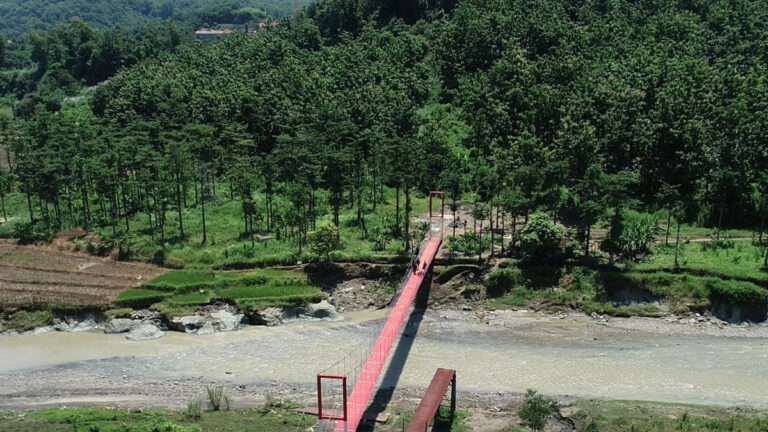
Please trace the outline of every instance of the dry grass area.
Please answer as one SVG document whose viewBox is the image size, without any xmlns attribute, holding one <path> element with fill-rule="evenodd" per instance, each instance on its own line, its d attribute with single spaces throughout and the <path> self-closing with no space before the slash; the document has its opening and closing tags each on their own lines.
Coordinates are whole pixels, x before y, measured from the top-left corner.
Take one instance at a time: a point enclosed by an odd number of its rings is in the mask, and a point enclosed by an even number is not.
<svg viewBox="0 0 768 432">
<path fill-rule="evenodd" d="M 0 304 L 7 306 L 21 306 L 55 304 L 94 306 L 108 305 L 123 291 L 141 284 L 164 273 L 164 269 L 147 264 L 118 262 L 108 258 L 100 258 L 81 253 L 64 251 L 38 246 L 21 246 L 12 241 L 0 240 Z"/>
</svg>

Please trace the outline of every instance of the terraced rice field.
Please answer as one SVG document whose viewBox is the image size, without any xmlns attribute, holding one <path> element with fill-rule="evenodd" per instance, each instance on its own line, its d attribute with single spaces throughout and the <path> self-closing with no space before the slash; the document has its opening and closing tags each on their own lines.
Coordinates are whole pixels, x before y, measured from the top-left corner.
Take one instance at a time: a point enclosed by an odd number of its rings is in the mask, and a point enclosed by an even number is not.
<svg viewBox="0 0 768 432">
<path fill-rule="evenodd" d="M 0 304 L 7 306 L 22 306 L 34 304 L 62 304 L 92 306 L 100 306 L 110 304 L 122 292 L 161 275 L 166 270 L 146 264 L 117 262 L 110 259 L 95 257 L 82 253 L 64 252 L 33 246 L 20 246 L 9 240 L 0 240 Z"/>
</svg>

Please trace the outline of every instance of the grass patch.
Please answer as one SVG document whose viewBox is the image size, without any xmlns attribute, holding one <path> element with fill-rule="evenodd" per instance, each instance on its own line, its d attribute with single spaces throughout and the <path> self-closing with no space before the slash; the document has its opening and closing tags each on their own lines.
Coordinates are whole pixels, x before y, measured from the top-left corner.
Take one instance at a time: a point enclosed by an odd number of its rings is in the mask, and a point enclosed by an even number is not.
<svg viewBox="0 0 768 432">
<path fill-rule="evenodd" d="M 151 431 L 166 432 L 200 432 L 204 431 L 237 432 L 246 430 L 280 432 L 295 432 L 313 425 L 313 418 L 292 412 L 286 409 L 274 409 L 267 411 L 256 409 L 230 411 L 202 412 L 198 418 L 189 416 L 184 412 L 149 410 L 129 410 L 98 408 L 70 408 L 66 409 L 52 409 L 23 413 L 14 413 L 0 414 L 0 430 L 11 432 L 83 432 L 90 431 L 113 432 L 146 432 Z"/>
<path fill-rule="evenodd" d="M 12 329 L 21 332 L 33 330 L 36 328 L 48 326 L 53 324 L 53 313 L 49 310 L 20 310 L 13 313 L 4 321 L 0 321 L 0 328 L 4 327 L 8 329 Z"/>
<path fill-rule="evenodd" d="M 761 308 L 768 304 L 768 290 L 749 281 L 730 280 L 709 276 L 700 276 L 683 273 L 636 271 L 625 271 L 579 267 L 560 267 L 540 266 L 535 269 L 521 268 L 515 275 L 522 274 L 517 279 L 499 276 L 489 279 L 485 285 L 499 287 L 499 280 L 504 279 L 502 293 L 498 297 L 489 299 L 484 306 L 489 310 L 523 308 L 533 299 L 553 306 L 580 309 L 589 314 L 594 313 L 616 316 L 644 316 L 655 317 L 663 315 L 655 301 L 662 301 L 675 313 L 683 314 L 706 310 L 714 304 L 723 302 L 733 305 Z"/>
<path fill-rule="evenodd" d="M 275 269 L 260 269 L 247 271 L 178 270 L 167 273 L 146 283 L 141 287 L 126 291 L 119 296 L 116 303 L 122 305 L 146 306 L 150 301 L 153 308 L 170 318 L 193 313 L 200 306 L 219 299 L 235 302 L 243 310 L 257 310 L 269 307 L 294 307 L 321 300 L 325 297 L 318 288 L 310 284 L 306 275 L 297 272 Z"/>
<path fill-rule="evenodd" d="M 186 237 L 182 242 L 179 238 L 176 210 L 170 209 L 167 214 L 164 241 L 157 232 L 152 237 L 148 217 L 144 214 L 137 214 L 130 222 L 132 236 L 129 245 L 132 259 L 157 262 L 172 268 L 214 268 L 230 270 L 294 264 L 299 261 L 314 262 L 321 260 L 305 247 L 299 252 L 298 237 L 291 235 L 290 230 L 283 230 L 279 233 L 268 231 L 264 220 L 256 227 L 257 235 L 253 244 L 249 235 L 244 235 L 243 214 L 241 202 L 228 200 L 229 192 L 225 183 L 218 185 L 216 201 L 206 204 L 206 214 L 208 241 L 203 245 L 202 238 L 201 207 L 194 204 L 194 197 L 192 189 L 188 200 L 191 206 L 181 212 Z M 387 261 L 404 253 L 403 240 L 393 235 L 393 226 L 395 219 L 395 191 L 385 187 L 385 197 L 375 208 L 369 203 L 365 203 L 363 210 L 365 230 L 357 223 L 357 207 L 342 206 L 340 217 L 340 232 L 342 249 L 331 254 L 333 261 Z M 327 192 L 318 190 L 317 224 L 332 221 L 332 209 L 326 204 L 328 199 Z M 428 212 L 428 198 L 414 194 L 412 198 L 412 217 Z M 111 227 L 94 227 L 99 234 L 110 237 Z M 289 204 L 280 197 L 276 197 L 275 207 L 277 211 Z M 256 194 L 255 199 L 257 207 L 264 209 L 265 196 Z M 18 211 L 11 214 L 24 220 L 28 219 L 21 204 Z M 401 192 L 400 212 L 401 222 L 403 217 L 404 196 Z"/>
<path fill-rule="evenodd" d="M 605 432 L 634 431 L 638 432 L 689 431 L 724 431 L 763 432 L 768 430 L 768 416 L 766 412 L 746 409 L 721 409 L 702 406 L 631 401 L 598 401 L 586 400 L 576 402 L 579 411 L 571 417 L 575 421 L 578 430 Z"/>
<path fill-rule="evenodd" d="M 163 300 L 171 296 L 173 294 L 166 292 L 154 289 L 140 288 L 133 288 L 120 293 L 114 303 L 119 307 L 142 308 Z"/>
<path fill-rule="evenodd" d="M 681 245 L 678 262 L 682 270 L 715 276 L 759 282 L 768 282 L 768 271 L 762 268 L 763 257 L 765 256 L 765 246 L 754 245 L 747 241 L 731 241 L 728 247 L 713 247 L 709 242 L 687 242 Z M 635 266 L 634 270 L 669 270 L 674 269 L 674 246 L 668 247 L 658 246 L 647 260 Z"/>
<path fill-rule="evenodd" d="M 470 416 L 470 412 L 457 409 L 454 414 L 453 420 L 451 423 L 450 412 L 450 407 L 445 405 L 440 405 L 436 414 L 430 425 L 437 430 L 455 432 L 465 432 L 469 429 L 462 423 Z M 400 425 L 409 425 L 413 417 L 413 412 L 409 411 L 402 411 L 397 407 L 389 407 L 388 410 L 392 413 L 392 417 L 387 421 L 386 426 L 392 426 L 386 430 L 401 431 Z"/>
</svg>

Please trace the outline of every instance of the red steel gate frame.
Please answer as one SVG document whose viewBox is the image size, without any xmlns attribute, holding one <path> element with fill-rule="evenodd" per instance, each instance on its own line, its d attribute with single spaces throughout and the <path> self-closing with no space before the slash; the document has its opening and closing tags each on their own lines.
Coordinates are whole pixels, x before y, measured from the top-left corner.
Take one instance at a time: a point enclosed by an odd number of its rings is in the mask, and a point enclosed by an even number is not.
<svg viewBox="0 0 768 432">
<path fill-rule="evenodd" d="M 347 407 L 347 376 L 334 375 L 318 374 L 317 377 L 318 399 L 318 408 L 319 430 L 321 432 L 323 431 L 323 420 L 338 421 L 343 421 L 346 428 L 348 414 Z M 342 409 L 340 415 L 333 415 L 338 412 L 333 411 L 329 414 L 325 414 L 323 411 L 322 396 L 322 379 L 329 379 L 340 380 L 342 383 Z"/>
<path fill-rule="evenodd" d="M 445 197 L 445 193 L 440 191 L 430 191 L 429 198 L 429 207 L 430 219 L 435 218 L 444 218 Z M 441 211 L 439 216 L 433 214 L 433 198 L 440 197 L 441 201 Z"/>
</svg>

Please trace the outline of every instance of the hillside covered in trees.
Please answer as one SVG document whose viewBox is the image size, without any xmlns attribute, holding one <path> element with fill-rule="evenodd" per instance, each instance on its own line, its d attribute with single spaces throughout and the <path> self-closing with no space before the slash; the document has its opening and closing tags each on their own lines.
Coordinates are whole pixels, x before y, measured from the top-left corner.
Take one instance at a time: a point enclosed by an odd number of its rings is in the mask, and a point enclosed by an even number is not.
<svg viewBox="0 0 768 432">
<path fill-rule="evenodd" d="M 497 225 L 499 220 L 541 212 L 574 228 L 586 252 L 592 228 L 606 220 L 607 238 L 601 245 L 607 253 L 622 255 L 621 239 L 628 234 L 627 209 L 649 214 L 663 209 L 668 218 L 709 227 L 763 228 L 768 209 L 768 27 L 768 5 L 762 0 L 581 0 L 466 0 L 423 3 L 382 0 L 324 0 L 282 20 L 278 26 L 252 36 L 237 34 L 217 43 L 192 46 L 167 42 L 165 48 L 110 69 L 87 61 L 70 65 L 85 48 L 71 38 L 32 50 L 38 74 L 49 76 L 46 92 L 62 97 L 42 98 L 32 89 L 2 121 L 2 144 L 7 150 L 1 180 L 15 235 L 37 238 L 68 227 L 102 228 L 128 247 L 140 236 L 153 239 L 142 247 L 147 257 L 168 242 L 184 242 L 191 234 L 183 220 L 192 213 L 201 220 L 193 229 L 208 243 L 212 210 L 231 209 L 239 220 L 243 248 L 261 233 L 292 239 L 294 259 L 300 259 L 308 232 L 324 221 L 358 233 L 365 239 L 382 238 L 408 246 L 413 198 L 439 188 L 456 200 L 466 193 L 480 204 L 476 218 Z M 107 78 L 105 71 L 109 80 L 74 99 L 66 84 L 78 89 Z M 395 212 L 380 219 L 376 208 L 394 200 Z M 140 43 L 151 50 L 154 38 Z"/>
<path fill-rule="evenodd" d="M 44 31 L 65 23 L 74 17 L 80 18 L 97 30 L 106 30 L 119 26 L 130 29 L 139 29 L 155 21 L 171 19 L 192 25 L 245 24 L 259 21 L 267 18 L 278 19 L 307 3 L 303 0 L 228 0 L 217 2 L 206 0 L 59 0 L 55 1 L 39 0 L 0 0 L 0 33 L 15 40 L 30 31 Z"/>
</svg>

